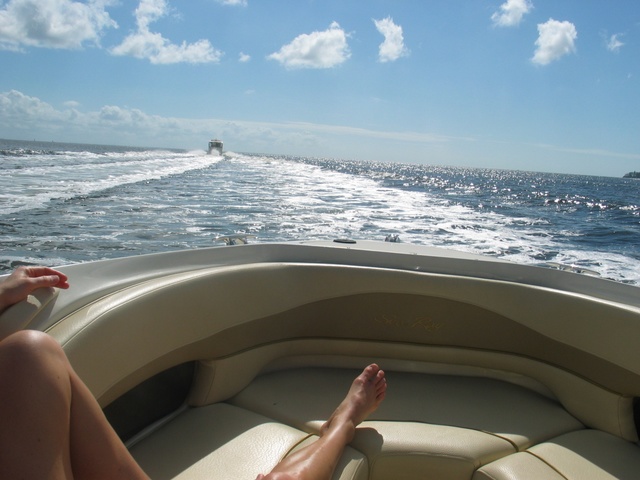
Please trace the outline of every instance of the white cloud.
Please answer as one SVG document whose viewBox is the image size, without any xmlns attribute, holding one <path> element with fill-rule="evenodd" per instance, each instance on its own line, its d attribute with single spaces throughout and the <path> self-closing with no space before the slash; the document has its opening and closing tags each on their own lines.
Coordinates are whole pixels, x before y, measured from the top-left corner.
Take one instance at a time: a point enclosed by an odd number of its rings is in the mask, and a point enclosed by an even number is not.
<svg viewBox="0 0 640 480">
<path fill-rule="evenodd" d="M 135 12 L 137 27 L 137 31 L 127 36 L 121 44 L 111 49 L 111 53 L 115 55 L 127 55 L 142 59 L 147 59 L 154 64 L 192 63 L 193 64 L 218 62 L 222 56 L 222 52 L 214 48 L 208 40 L 202 39 L 192 43 L 183 42 L 177 45 L 164 38 L 161 33 L 154 33 L 149 30 L 149 25 L 168 13 L 169 8 L 165 0 L 141 0 L 139 5 Z"/>
<path fill-rule="evenodd" d="M 573 23 L 566 21 L 561 22 L 550 18 L 546 23 L 538 24 L 538 28 L 539 36 L 535 43 L 537 47 L 531 61 L 536 64 L 546 65 L 568 54 L 576 52 L 575 42 L 577 35 L 577 31 Z"/>
<path fill-rule="evenodd" d="M 117 28 L 116 22 L 112 20 L 104 7 L 110 4 L 110 0 L 90 0 L 85 3 L 68 0 L 10 0 L 0 8 L 0 49 L 20 51 L 22 47 L 36 47 L 70 49 L 80 49 L 85 42 L 97 44 L 103 31 L 108 28 Z"/>
<path fill-rule="evenodd" d="M 239 62 L 244 63 L 249 62 L 251 58 L 251 56 L 242 52 L 240 52 L 239 57 Z"/>
<path fill-rule="evenodd" d="M 148 29 L 149 25 L 150 24 L 166 15 L 168 12 L 169 8 L 166 0 L 141 0 L 135 11 L 136 20 L 139 30 L 143 30 Z"/>
<path fill-rule="evenodd" d="M 402 27 L 394 23 L 391 17 L 388 17 L 381 20 L 373 20 L 378 32 L 384 36 L 384 40 L 379 47 L 379 61 L 382 62 L 394 61 L 403 56 L 407 56 L 409 52 L 404 43 Z"/>
<path fill-rule="evenodd" d="M 608 40 L 606 45 L 608 50 L 612 52 L 618 52 L 623 45 L 624 47 L 624 43 L 620 40 L 620 37 L 624 34 L 613 34 Z"/>
<path fill-rule="evenodd" d="M 495 26 L 507 27 L 516 26 L 520 24 L 524 15 L 528 13 L 533 9 L 533 3 L 529 0 L 508 0 L 500 6 L 498 11 L 493 14 L 491 18 Z"/>
<path fill-rule="evenodd" d="M 21 122 L 26 120 L 41 119 L 45 121 L 55 121 L 59 119 L 58 112 L 50 105 L 35 97 L 30 97 L 16 90 L 11 91 L 0 94 L 0 119 L 10 124 L 17 120 Z"/>
<path fill-rule="evenodd" d="M 313 68 L 317 69 L 334 67 L 343 63 L 351 56 L 347 42 L 347 34 L 342 30 L 337 22 L 333 22 L 326 31 L 316 31 L 309 34 L 301 34 L 290 43 L 284 46 L 277 52 L 271 54 L 266 58 L 275 60 L 288 68 Z"/>
</svg>

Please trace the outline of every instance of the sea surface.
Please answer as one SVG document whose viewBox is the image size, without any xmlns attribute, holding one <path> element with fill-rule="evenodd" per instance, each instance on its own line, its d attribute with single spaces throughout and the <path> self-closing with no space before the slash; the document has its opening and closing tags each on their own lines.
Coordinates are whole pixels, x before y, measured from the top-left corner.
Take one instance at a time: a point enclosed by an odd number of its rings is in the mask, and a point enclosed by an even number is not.
<svg viewBox="0 0 640 480">
<path fill-rule="evenodd" d="M 610 280 L 640 285 L 640 180 L 631 179 L 423 165 L 403 163 L 401 155 L 384 163 L 226 152 L 223 156 L 207 155 L 204 150 L 190 151 L 0 140 L 0 274 L 24 264 L 44 264 L 53 266 L 146 253 L 215 246 L 217 237 L 233 234 L 255 235 L 253 242 L 347 238 L 381 240 L 394 235 L 401 241 L 478 253 L 529 264 L 558 263 L 591 270 Z"/>
</svg>

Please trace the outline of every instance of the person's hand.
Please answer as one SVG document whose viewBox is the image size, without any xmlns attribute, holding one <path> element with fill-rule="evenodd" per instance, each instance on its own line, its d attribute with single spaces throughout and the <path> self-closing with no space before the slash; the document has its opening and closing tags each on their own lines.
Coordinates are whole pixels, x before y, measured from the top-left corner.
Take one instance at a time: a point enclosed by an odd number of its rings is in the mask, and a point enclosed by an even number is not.
<svg viewBox="0 0 640 480">
<path fill-rule="evenodd" d="M 18 268 L 2 281 L 0 281 L 0 313 L 10 306 L 27 298 L 30 293 L 40 288 L 53 287 L 64 289 L 69 288 L 68 277 L 62 273 L 49 267 L 35 266 L 23 266 Z"/>
</svg>

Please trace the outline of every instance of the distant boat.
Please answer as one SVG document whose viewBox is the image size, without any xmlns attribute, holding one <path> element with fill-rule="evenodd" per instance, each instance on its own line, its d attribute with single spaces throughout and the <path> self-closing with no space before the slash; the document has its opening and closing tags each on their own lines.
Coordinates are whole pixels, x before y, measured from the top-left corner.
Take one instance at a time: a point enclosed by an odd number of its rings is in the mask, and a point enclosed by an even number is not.
<svg viewBox="0 0 640 480">
<path fill-rule="evenodd" d="M 222 155 L 223 149 L 223 141 L 217 139 L 213 139 L 209 141 L 208 148 L 208 154 L 212 154 L 214 150 L 218 152 L 219 155 Z"/>
</svg>

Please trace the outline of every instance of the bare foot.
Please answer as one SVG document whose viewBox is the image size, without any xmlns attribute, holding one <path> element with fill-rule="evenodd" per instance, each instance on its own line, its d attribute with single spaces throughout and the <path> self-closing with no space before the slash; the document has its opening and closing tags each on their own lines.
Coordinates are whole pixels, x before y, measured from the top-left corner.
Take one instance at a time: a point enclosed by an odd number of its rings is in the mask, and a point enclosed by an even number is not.
<svg viewBox="0 0 640 480">
<path fill-rule="evenodd" d="M 361 374 L 354 380 L 347 395 L 326 423 L 321 427 L 321 435 L 325 434 L 329 429 L 334 427 L 338 424 L 342 425 L 347 424 L 355 433 L 355 428 L 371 414 L 376 410 L 384 398 L 386 393 L 387 385 L 384 372 L 377 364 L 371 364 L 365 368 Z"/>
</svg>

